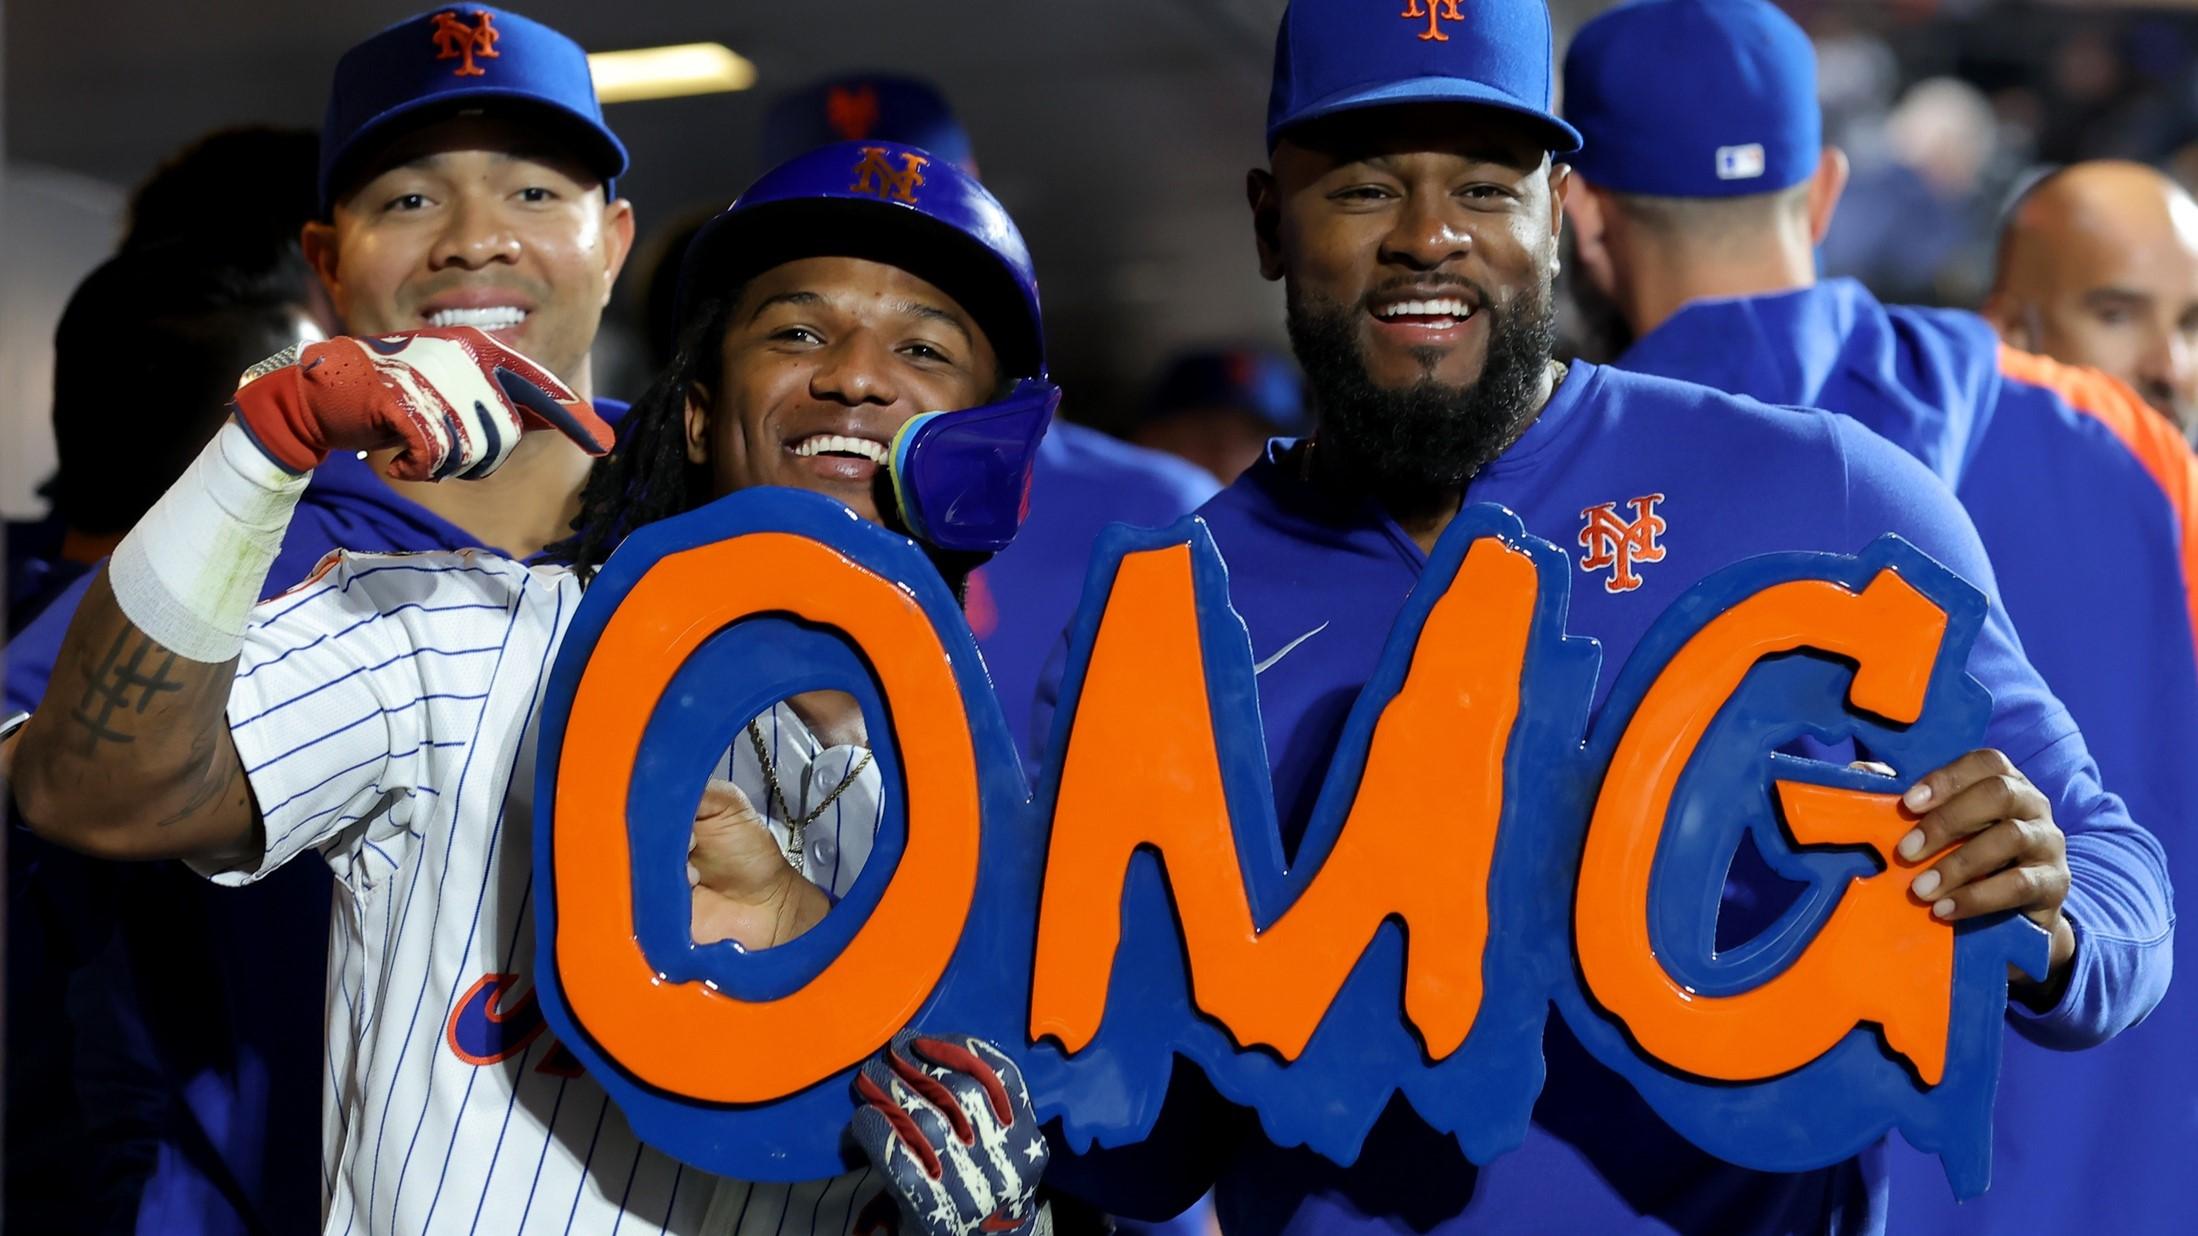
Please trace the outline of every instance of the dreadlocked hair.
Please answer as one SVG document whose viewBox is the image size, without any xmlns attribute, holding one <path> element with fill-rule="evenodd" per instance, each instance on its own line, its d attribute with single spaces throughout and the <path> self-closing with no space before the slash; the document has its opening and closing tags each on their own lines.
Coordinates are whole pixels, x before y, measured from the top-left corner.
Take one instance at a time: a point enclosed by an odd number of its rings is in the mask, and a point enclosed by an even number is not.
<svg viewBox="0 0 2198 1236">
<path fill-rule="evenodd" d="M 688 460 L 684 409 L 695 388 L 717 390 L 721 378 L 723 342 L 739 288 L 703 300 L 680 334 L 673 359 L 633 404 L 620 426 L 615 450 L 593 464 L 581 492 L 581 502 L 571 535 L 544 548 L 545 556 L 572 567 L 585 587 L 601 564 L 631 532 L 645 525 L 681 513 L 710 499 L 709 469 Z"/>
</svg>

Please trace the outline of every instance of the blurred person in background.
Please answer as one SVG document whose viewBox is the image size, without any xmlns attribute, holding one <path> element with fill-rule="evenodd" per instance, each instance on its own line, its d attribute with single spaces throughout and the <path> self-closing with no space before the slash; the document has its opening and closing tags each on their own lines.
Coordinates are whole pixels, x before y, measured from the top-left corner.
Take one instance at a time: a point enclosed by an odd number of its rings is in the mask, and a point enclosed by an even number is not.
<svg viewBox="0 0 2198 1236">
<path fill-rule="evenodd" d="M 143 325 L 151 352 L 112 362 L 148 374 L 173 361 L 182 364 L 177 383 L 184 390 L 214 390 L 193 379 L 228 350 L 218 337 L 224 323 L 257 318 L 269 304 L 300 305 L 320 338 L 335 328 L 334 316 L 302 255 L 298 234 L 315 211 L 310 187 L 318 140 L 307 130 L 253 127 L 218 131 L 197 140 L 169 158 L 131 194 L 119 253 L 166 249 L 168 256 L 89 275 L 65 315 L 56 350 L 72 349 L 72 357 L 57 359 L 55 408 L 57 445 L 65 455 L 73 433 L 79 456 L 74 474 L 50 479 L 40 491 L 54 506 L 47 516 L 7 523 L 7 634 L 12 636 L 96 561 L 194 454 L 218 422 L 194 418 L 171 405 L 155 418 L 149 409 L 117 420 L 92 413 L 108 411 L 121 399 L 100 385 L 99 329 L 125 322 Z M 95 480 L 85 472 L 99 451 L 84 437 L 103 421 L 145 429 L 146 455 L 132 462 L 127 474 Z M 116 299 L 117 288 L 141 288 L 147 300 L 137 307 Z M 186 335 L 213 343 L 211 352 L 187 358 Z M 240 196 L 235 187 L 247 178 L 267 192 Z M 199 434 L 193 442 L 170 441 L 178 432 Z M 214 409 L 226 403 L 226 389 L 215 391 Z M 63 399 L 84 407 L 82 414 L 63 409 Z M 67 329 L 72 312 L 81 325 Z"/>
<path fill-rule="evenodd" d="M 1937 77 L 1913 84 L 1887 117 L 1877 143 L 1858 154 L 1853 172 L 1854 192 L 1820 241 L 1825 274 L 1854 276 L 1892 298 L 1934 301 L 1946 298 L 1942 283 L 1981 287 L 1982 273 L 1964 270 L 1981 264 L 1975 255 L 1983 180 L 1998 155 L 1999 123 L 1990 104 L 1974 86 L 1953 77 Z"/>
<path fill-rule="evenodd" d="M 1994 280 L 1982 311 L 2009 344 L 2072 364 L 2098 368 L 2130 385 L 2188 437 L 2198 433 L 2198 201 L 2172 179 L 2145 164 L 2109 160 L 2072 164 L 2039 178 L 2010 206 L 1999 238 Z"/>
<path fill-rule="evenodd" d="M 128 249 L 95 269 L 73 293 L 55 332 L 53 420 L 58 469 L 41 491 L 53 504 L 49 518 L 9 525 L 8 632 L 14 633 L 105 553 L 184 468 L 219 424 L 239 373 L 275 350 L 324 336 L 311 311 L 311 276 L 295 246 L 263 241 L 250 253 L 243 237 L 217 248 L 176 241 Z M 158 388 L 174 398 L 149 402 L 134 392 Z M 120 458 L 110 448 L 119 435 L 134 446 Z"/>
<path fill-rule="evenodd" d="M 200 246 L 180 239 L 133 247 L 99 266 L 73 293 L 55 334 L 53 422 L 60 467 L 44 491 L 53 501 L 52 518 L 30 526 L 60 533 L 51 555 L 10 559 L 10 623 L 17 625 L 100 560 L 182 472 L 224 420 L 239 374 L 273 352 L 322 337 L 306 303 L 310 276 L 294 245 L 260 244 L 255 254 L 233 236 L 226 245 Z M 137 1195 L 153 1174 L 172 1122 L 160 1053 L 136 1039 L 136 1021 L 117 1017 L 139 963 L 158 969 L 167 945 L 198 930 L 188 915 L 170 919 L 163 877 L 125 875 L 17 835 L 9 843 L 6 1221 L 13 1230 L 128 1231 L 135 1225 Z M 121 935 L 85 917 L 87 903 L 113 904 L 116 897 L 143 908 L 149 930 L 136 957 Z M 208 1038 L 165 1043 L 170 1053 L 218 1059 L 227 1049 Z M 225 1034 L 230 1019 L 210 1014 L 194 1023 L 210 1034 Z M 308 1131 L 317 1113 L 309 1090 L 299 1111 Z M 208 1147 L 170 1143 L 167 1148 L 194 1157 Z M 309 1155 L 292 1166 L 311 1173 Z"/>
<path fill-rule="evenodd" d="M 1129 436 L 1137 444 L 1177 456 L 1206 469 L 1221 485 L 1229 484 L 1262 455 L 1271 437 L 1307 437 L 1312 429 L 1299 374 L 1290 359 L 1254 348 L 1195 350 L 1178 355 L 1163 370 Z"/>
<path fill-rule="evenodd" d="M 1567 205 L 1582 259 L 1576 275 L 1624 310 L 1637 339 L 1615 364 L 1761 399 L 1843 412 L 1916 456 L 1955 489 L 1981 537 L 2028 657 L 2080 726 L 2105 784 L 2160 833 L 2172 881 L 2198 886 L 2198 766 L 2171 736 L 2198 732 L 2198 655 L 2192 617 L 2198 579 L 2198 461 L 2167 424 L 2111 378 L 2006 349 L 1977 314 L 1884 305 L 1851 279 L 1817 280 L 1810 251 L 1842 197 L 1844 158 L 1820 142 L 1812 51 L 1800 29 L 1766 0 L 1639 0 L 1584 25 L 1564 58 L 1566 115 L 1585 138 Z M 1990 1192 L 1955 1209 L 1938 1163 L 1902 1146 L 1889 1150 L 1890 1232 L 2167 1231 L 2188 1217 L 2187 1149 L 2198 1135 L 2198 1063 L 2188 1050 L 2198 999 L 2172 988 L 2146 1024 L 2091 1050 L 2069 1054 L 2011 1034 L 2002 1063 Z M 1784 907 L 1728 898 L 1723 913 L 1760 928 Z M 2030 1015 L 2012 1004 L 2008 1017 L 2019 1029 Z"/>
<path fill-rule="evenodd" d="M 239 246 L 246 257 L 263 246 L 278 245 L 303 264 L 301 230 L 320 213 L 311 180 L 318 165 L 318 135 L 311 129 L 265 126 L 243 126 L 215 131 L 198 139 L 164 161 L 130 196 L 120 252 L 180 241 L 220 252 Z M 299 277 L 315 322 L 325 338 L 340 329 L 340 321 L 324 287 L 304 269 Z M 236 187 L 249 183 L 255 192 L 239 195 Z"/>
<path fill-rule="evenodd" d="M 268 203 L 310 203 L 295 237 L 337 317 L 354 334 L 472 325 L 544 365 L 615 425 L 626 405 L 594 394 L 589 350 L 633 237 L 633 210 L 615 191 L 627 154 L 603 121 L 582 48 L 558 32 L 510 11 L 476 6 L 462 21 L 494 29 L 497 57 L 461 60 L 434 9 L 389 27 L 354 47 L 336 64 L 317 162 L 254 160 L 216 142 L 182 165 L 227 171 L 157 176 L 181 187 L 143 194 L 132 214 L 136 230 L 218 248 L 227 202 L 246 220 L 280 214 Z M 23 873 L 32 891 L 10 917 L 50 912 L 49 935 L 86 941 L 68 955 L 75 1103 L 116 1120 L 87 1132 L 83 1149 L 31 1132 L 47 1125 L 10 1100 L 8 1225 L 23 1231 L 291 1232 L 317 1229 L 327 1175 L 318 1156 L 329 1073 L 322 1051 L 332 881 L 325 865 L 298 863 L 247 890 L 220 893 L 175 864 L 135 867 L 68 858 Z M 526 558 L 567 533 L 590 460 L 558 435 L 529 435 L 495 474 L 461 487 L 397 481 L 384 474 L 391 457 L 339 453 L 313 472 L 266 582 L 269 595 L 287 590 L 337 546 L 379 553 L 480 547 Z M 66 628 L 93 577 L 87 574 L 56 598 L 6 648 L 6 711 L 34 708 L 45 693 Z M 94 1184 L 114 1227 L 98 1226 L 84 1207 L 23 1217 L 47 1161 L 112 1164 Z M 52 1008 L 10 999 L 10 1038 Z"/>
<path fill-rule="evenodd" d="M 1032 480 L 1027 518 L 1013 543 L 970 576 L 966 612 L 993 678 L 999 702 L 1027 765 L 1033 762 L 1031 703 L 1045 658 L 1066 627 L 1081 597 L 1091 550 L 1099 531 L 1116 522 L 1161 527 L 1190 512 L 1219 489 L 1214 477 L 1180 458 L 1134 445 L 1061 416 L 1041 443 Z M 769 164 L 831 142 L 873 139 L 916 145 L 975 174 L 977 163 L 972 140 L 941 93 L 923 81 L 886 72 L 826 79 L 791 93 L 768 110 L 760 151 Z"/>
</svg>

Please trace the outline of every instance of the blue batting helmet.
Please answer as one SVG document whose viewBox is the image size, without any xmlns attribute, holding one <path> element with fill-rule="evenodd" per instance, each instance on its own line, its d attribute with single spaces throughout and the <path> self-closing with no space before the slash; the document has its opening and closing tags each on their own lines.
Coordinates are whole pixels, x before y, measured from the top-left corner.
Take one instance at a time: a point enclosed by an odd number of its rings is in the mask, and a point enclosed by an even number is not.
<svg viewBox="0 0 2198 1236">
<path fill-rule="evenodd" d="M 891 467 L 900 516 L 917 537 L 949 549 L 990 552 L 1006 547 L 1026 512 L 1032 465 L 1060 394 L 1047 378 L 1042 321 L 1035 273 L 1026 244 L 1004 207 L 967 171 L 918 147 L 883 141 L 855 141 L 809 149 L 766 173 L 698 232 L 686 254 L 681 281 L 682 321 L 700 295 L 736 286 L 765 269 L 807 257 L 847 256 L 891 264 L 936 285 L 971 314 L 992 343 L 1009 386 L 1002 400 L 979 408 L 928 413 L 908 421 L 896 436 Z"/>
</svg>

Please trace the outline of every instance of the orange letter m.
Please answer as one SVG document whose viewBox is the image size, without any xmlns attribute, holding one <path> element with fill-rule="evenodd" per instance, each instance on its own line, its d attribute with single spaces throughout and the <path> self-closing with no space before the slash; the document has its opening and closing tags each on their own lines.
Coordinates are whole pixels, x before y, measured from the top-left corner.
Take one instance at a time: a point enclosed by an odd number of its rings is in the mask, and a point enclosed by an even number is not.
<svg viewBox="0 0 2198 1236">
<path fill-rule="evenodd" d="M 1193 597 L 1191 548 L 1181 544 L 1124 556 L 1090 654 L 1062 770 L 1045 875 L 1032 989 L 1031 1040 L 1051 1035 L 1072 1053 L 1088 1045 L 1101 1026 L 1122 925 L 1124 886 L 1132 854 L 1150 846 L 1164 865 L 1181 924 L 1194 1003 L 1225 1026 L 1241 1048 L 1261 1043 L 1295 1061 L 1384 920 L 1396 918 L 1407 933 L 1404 1012 L 1436 1061 L 1462 1045 L 1481 1006 L 1490 870 L 1505 791 L 1503 775 L 1539 583 L 1527 554 L 1492 538 L 1474 542 L 1448 590 L 1429 612 L 1403 683 L 1378 720 L 1349 815 L 1316 873 L 1272 923 L 1255 922 L 1224 794 Z"/>
</svg>

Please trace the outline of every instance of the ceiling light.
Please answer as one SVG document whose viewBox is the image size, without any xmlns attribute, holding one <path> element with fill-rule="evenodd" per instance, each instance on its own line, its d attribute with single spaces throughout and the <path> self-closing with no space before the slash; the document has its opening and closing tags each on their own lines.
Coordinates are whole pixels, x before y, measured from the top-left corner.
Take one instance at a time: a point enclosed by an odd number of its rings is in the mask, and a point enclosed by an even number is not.
<svg viewBox="0 0 2198 1236">
<path fill-rule="evenodd" d="M 602 104 L 746 90 L 753 86 L 757 75 L 754 64 L 719 43 L 693 43 L 639 49 L 589 53 L 588 59 L 597 95 Z"/>
</svg>

